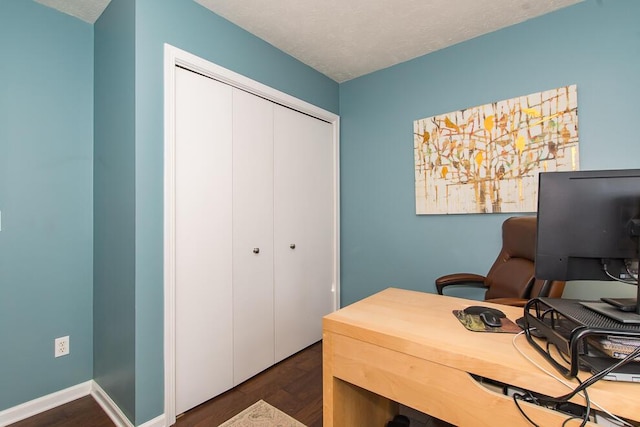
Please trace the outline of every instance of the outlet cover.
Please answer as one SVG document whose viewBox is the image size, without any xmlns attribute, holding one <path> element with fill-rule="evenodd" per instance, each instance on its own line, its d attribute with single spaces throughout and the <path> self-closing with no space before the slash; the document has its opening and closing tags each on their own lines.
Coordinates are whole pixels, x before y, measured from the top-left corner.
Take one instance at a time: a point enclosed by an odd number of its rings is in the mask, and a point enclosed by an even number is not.
<svg viewBox="0 0 640 427">
<path fill-rule="evenodd" d="M 68 355 L 70 351 L 69 344 L 69 336 L 65 336 L 65 337 L 56 338 L 54 342 L 54 355 L 56 358 L 62 356 Z"/>
</svg>

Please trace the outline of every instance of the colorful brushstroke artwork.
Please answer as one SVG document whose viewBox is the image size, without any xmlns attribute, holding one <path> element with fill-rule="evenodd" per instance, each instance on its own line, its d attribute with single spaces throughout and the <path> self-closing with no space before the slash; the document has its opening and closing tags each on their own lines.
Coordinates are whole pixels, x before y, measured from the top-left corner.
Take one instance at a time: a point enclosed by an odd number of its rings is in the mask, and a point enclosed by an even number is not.
<svg viewBox="0 0 640 427">
<path fill-rule="evenodd" d="M 577 86 L 567 86 L 426 118 L 414 121 L 415 188 L 416 214 L 454 214 L 536 212 L 537 207 L 538 173 L 545 171 L 579 170 Z"/>
</svg>

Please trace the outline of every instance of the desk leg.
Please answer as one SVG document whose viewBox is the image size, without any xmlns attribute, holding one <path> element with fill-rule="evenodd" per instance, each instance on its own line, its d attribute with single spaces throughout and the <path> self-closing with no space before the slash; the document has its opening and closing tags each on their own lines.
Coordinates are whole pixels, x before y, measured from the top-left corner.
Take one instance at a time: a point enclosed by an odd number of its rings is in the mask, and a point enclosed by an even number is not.
<svg viewBox="0 0 640 427">
<path fill-rule="evenodd" d="M 398 413 L 399 407 L 397 403 L 393 401 L 344 381 L 333 376 L 333 346 L 331 333 L 323 335 L 323 427 L 383 426 Z"/>
</svg>

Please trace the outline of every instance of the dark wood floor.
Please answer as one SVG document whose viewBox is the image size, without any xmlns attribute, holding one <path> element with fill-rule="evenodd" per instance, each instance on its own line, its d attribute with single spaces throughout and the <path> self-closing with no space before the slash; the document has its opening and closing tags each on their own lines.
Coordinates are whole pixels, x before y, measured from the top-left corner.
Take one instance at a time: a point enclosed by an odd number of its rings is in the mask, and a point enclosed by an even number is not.
<svg viewBox="0 0 640 427">
<path fill-rule="evenodd" d="M 94 399 L 89 395 L 84 397 L 16 423 L 10 425 L 9 427 L 81 427 L 85 426 L 94 427 L 114 427 L 114 424 Z"/>
<path fill-rule="evenodd" d="M 261 399 L 276 407 L 309 427 L 322 427 L 322 347 L 320 342 L 313 345 L 223 394 L 187 412 L 177 420 L 176 427 L 194 427 L 217 426 L 257 401 Z"/>
<path fill-rule="evenodd" d="M 319 342 L 283 361 L 227 392 L 189 411 L 178 418 L 175 427 L 215 427 L 237 414 L 250 405 L 261 399 L 283 411 L 309 427 L 322 427 L 322 346 Z M 10 427 L 110 427 L 115 426 L 92 397 L 88 396 L 11 425 Z"/>
</svg>

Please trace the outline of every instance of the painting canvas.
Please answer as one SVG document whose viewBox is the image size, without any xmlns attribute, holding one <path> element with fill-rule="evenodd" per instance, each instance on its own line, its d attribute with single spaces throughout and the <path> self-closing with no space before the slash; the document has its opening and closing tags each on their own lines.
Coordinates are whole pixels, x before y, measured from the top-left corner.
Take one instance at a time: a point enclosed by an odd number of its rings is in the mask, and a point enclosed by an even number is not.
<svg viewBox="0 0 640 427">
<path fill-rule="evenodd" d="M 416 214 L 449 214 L 535 212 L 537 204 L 538 173 L 545 171 L 579 170 L 578 144 L 577 86 L 567 86 L 426 118 L 414 121 L 415 188 Z"/>
</svg>

